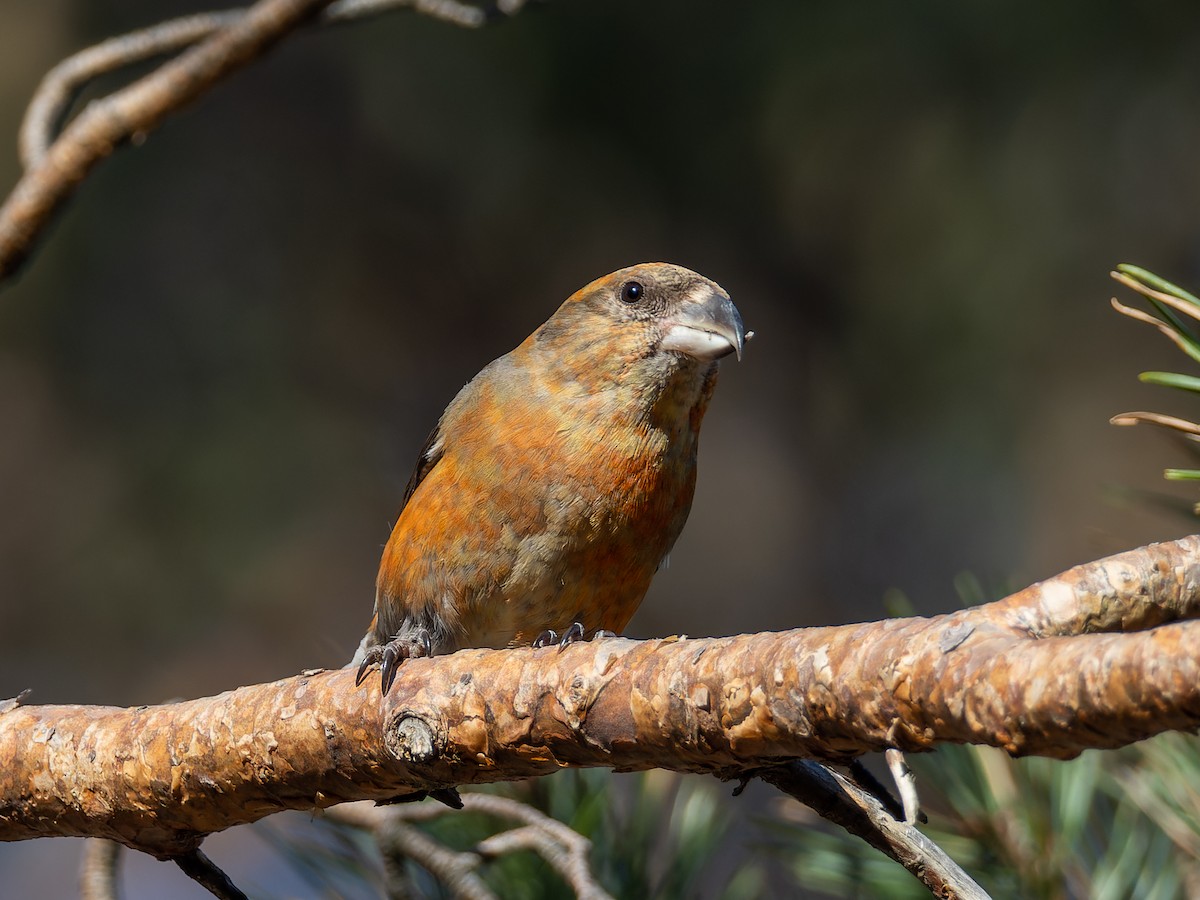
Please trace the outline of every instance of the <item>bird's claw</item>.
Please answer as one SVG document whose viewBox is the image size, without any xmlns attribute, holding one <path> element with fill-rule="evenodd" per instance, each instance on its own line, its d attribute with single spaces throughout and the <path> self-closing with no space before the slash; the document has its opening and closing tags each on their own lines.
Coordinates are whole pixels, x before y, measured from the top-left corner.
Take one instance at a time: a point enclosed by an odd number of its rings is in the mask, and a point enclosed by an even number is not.
<svg viewBox="0 0 1200 900">
<path fill-rule="evenodd" d="M 563 650 L 570 644 L 584 640 L 585 636 L 585 629 L 581 622 L 576 621 L 570 625 L 568 629 L 562 634 L 558 642 L 559 653 Z"/>
<path fill-rule="evenodd" d="M 378 646 L 371 646 L 366 652 L 356 674 L 356 687 L 361 685 L 369 668 L 382 660 L 382 649 Z"/>
<path fill-rule="evenodd" d="M 380 666 L 382 689 L 384 697 L 388 694 L 393 683 L 401 661 L 407 657 L 407 647 L 397 647 L 396 642 L 391 642 L 384 647 Z"/>
<path fill-rule="evenodd" d="M 406 638 L 396 637 L 385 645 L 372 647 L 367 650 L 356 675 L 356 686 L 360 685 L 364 679 L 369 668 L 377 663 L 380 667 L 382 692 L 385 697 L 394 683 L 402 662 L 407 659 L 433 656 L 432 636 L 427 629 L 422 629 L 414 635 Z"/>
<path fill-rule="evenodd" d="M 589 636 L 586 628 L 581 622 L 575 621 L 561 635 L 553 629 L 547 629 L 542 632 L 533 640 L 532 645 L 533 649 L 540 649 L 551 646 L 557 646 L 560 652 L 571 644 L 586 640 L 595 640 L 604 638 L 617 637 L 616 633 L 602 629 L 598 629 Z"/>
</svg>

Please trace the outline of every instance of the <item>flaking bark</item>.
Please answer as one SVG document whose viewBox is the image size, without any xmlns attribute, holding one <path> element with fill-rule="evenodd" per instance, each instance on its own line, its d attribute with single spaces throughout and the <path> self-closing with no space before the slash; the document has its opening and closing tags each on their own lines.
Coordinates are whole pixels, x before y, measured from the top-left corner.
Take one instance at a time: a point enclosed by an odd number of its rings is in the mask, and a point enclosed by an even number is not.
<svg viewBox="0 0 1200 900">
<path fill-rule="evenodd" d="M 550 773 L 563 766 L 606 766 L 621 770 L 660 768 L 733 777 L 794 758 L 842 760 L 880 749 L 927 750 L 944 741 L 989 744 L 1017 753 L 1069 758 L 1090 747 L 1117 747 L 1166 730 L 1193 730 L 1200 724 L 1200 621 L 1200 538 L 1190 536 L 1085 565 L 999 602 L 943 616 L 698 640 L 602 640 L 568 647 L 503 651 L 465 650 L 450 656 L 407 661 L 388 698 L 381 699 L 376 676 L 355 687 L 352 670 L 303 675 L 188 702 L 137 708 L 0 705 L 0 757 L 14 762 L 0 769 L 0 839 L 17 840 L 50 835 L 100 835 L 165 858 L 190 851 L 209 833 L 287 809 L 325 807 L 348 800 L 380 799 L 439 786 L 513 780 Z"/>
</svg>

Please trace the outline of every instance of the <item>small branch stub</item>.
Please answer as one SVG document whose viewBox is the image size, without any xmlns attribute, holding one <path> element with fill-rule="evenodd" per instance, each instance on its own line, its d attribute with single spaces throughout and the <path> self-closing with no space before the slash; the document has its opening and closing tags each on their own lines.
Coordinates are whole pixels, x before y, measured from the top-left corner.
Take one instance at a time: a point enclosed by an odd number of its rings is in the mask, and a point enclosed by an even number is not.
<svg viewBox="0 0 1200 900">
<path fill-rule="evenodd" d="M 435 731 L 426 718 L 407 710 L 395 717 L 393 726 L 387 729 L 384 734 L 385 747 L 399 761 L 406 764 L 425 765 L 434 761 L 444 748 L 444 729 L 438 729 L 442 734 L 442 740 L 435 740 Z"/>
</svg>

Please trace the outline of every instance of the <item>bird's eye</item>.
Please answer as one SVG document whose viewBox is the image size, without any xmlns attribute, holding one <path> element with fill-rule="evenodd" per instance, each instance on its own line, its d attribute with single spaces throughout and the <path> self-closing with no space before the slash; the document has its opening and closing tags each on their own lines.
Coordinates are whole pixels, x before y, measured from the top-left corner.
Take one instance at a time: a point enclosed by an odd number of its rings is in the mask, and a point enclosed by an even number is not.
<svg viewBox="0 0 1200 900">
<path fill-rule="evenodd" d="M 623 302 L 630 304 L 635 303 L 643 297 L 644 293 L 644 289 L 642 284 L 636 281 L 625 282 L 621 289 L 620 297 Z"/>
</svg>

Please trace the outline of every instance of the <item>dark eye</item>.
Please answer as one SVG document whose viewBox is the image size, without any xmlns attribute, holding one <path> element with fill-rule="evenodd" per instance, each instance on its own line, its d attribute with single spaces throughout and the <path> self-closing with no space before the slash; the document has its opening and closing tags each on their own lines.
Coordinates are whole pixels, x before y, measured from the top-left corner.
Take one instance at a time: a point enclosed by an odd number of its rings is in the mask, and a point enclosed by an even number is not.
<svg viewBox="0 0 1200 900">
<path fill-rule="evenodd" d="M 622 302 L 630 304 L 635 303 L 643 297 L 644 293 L 644 289 L 642 284 L 636 281 L 627 282 L 622 286 L 620 295 Z"/>
</svg>

